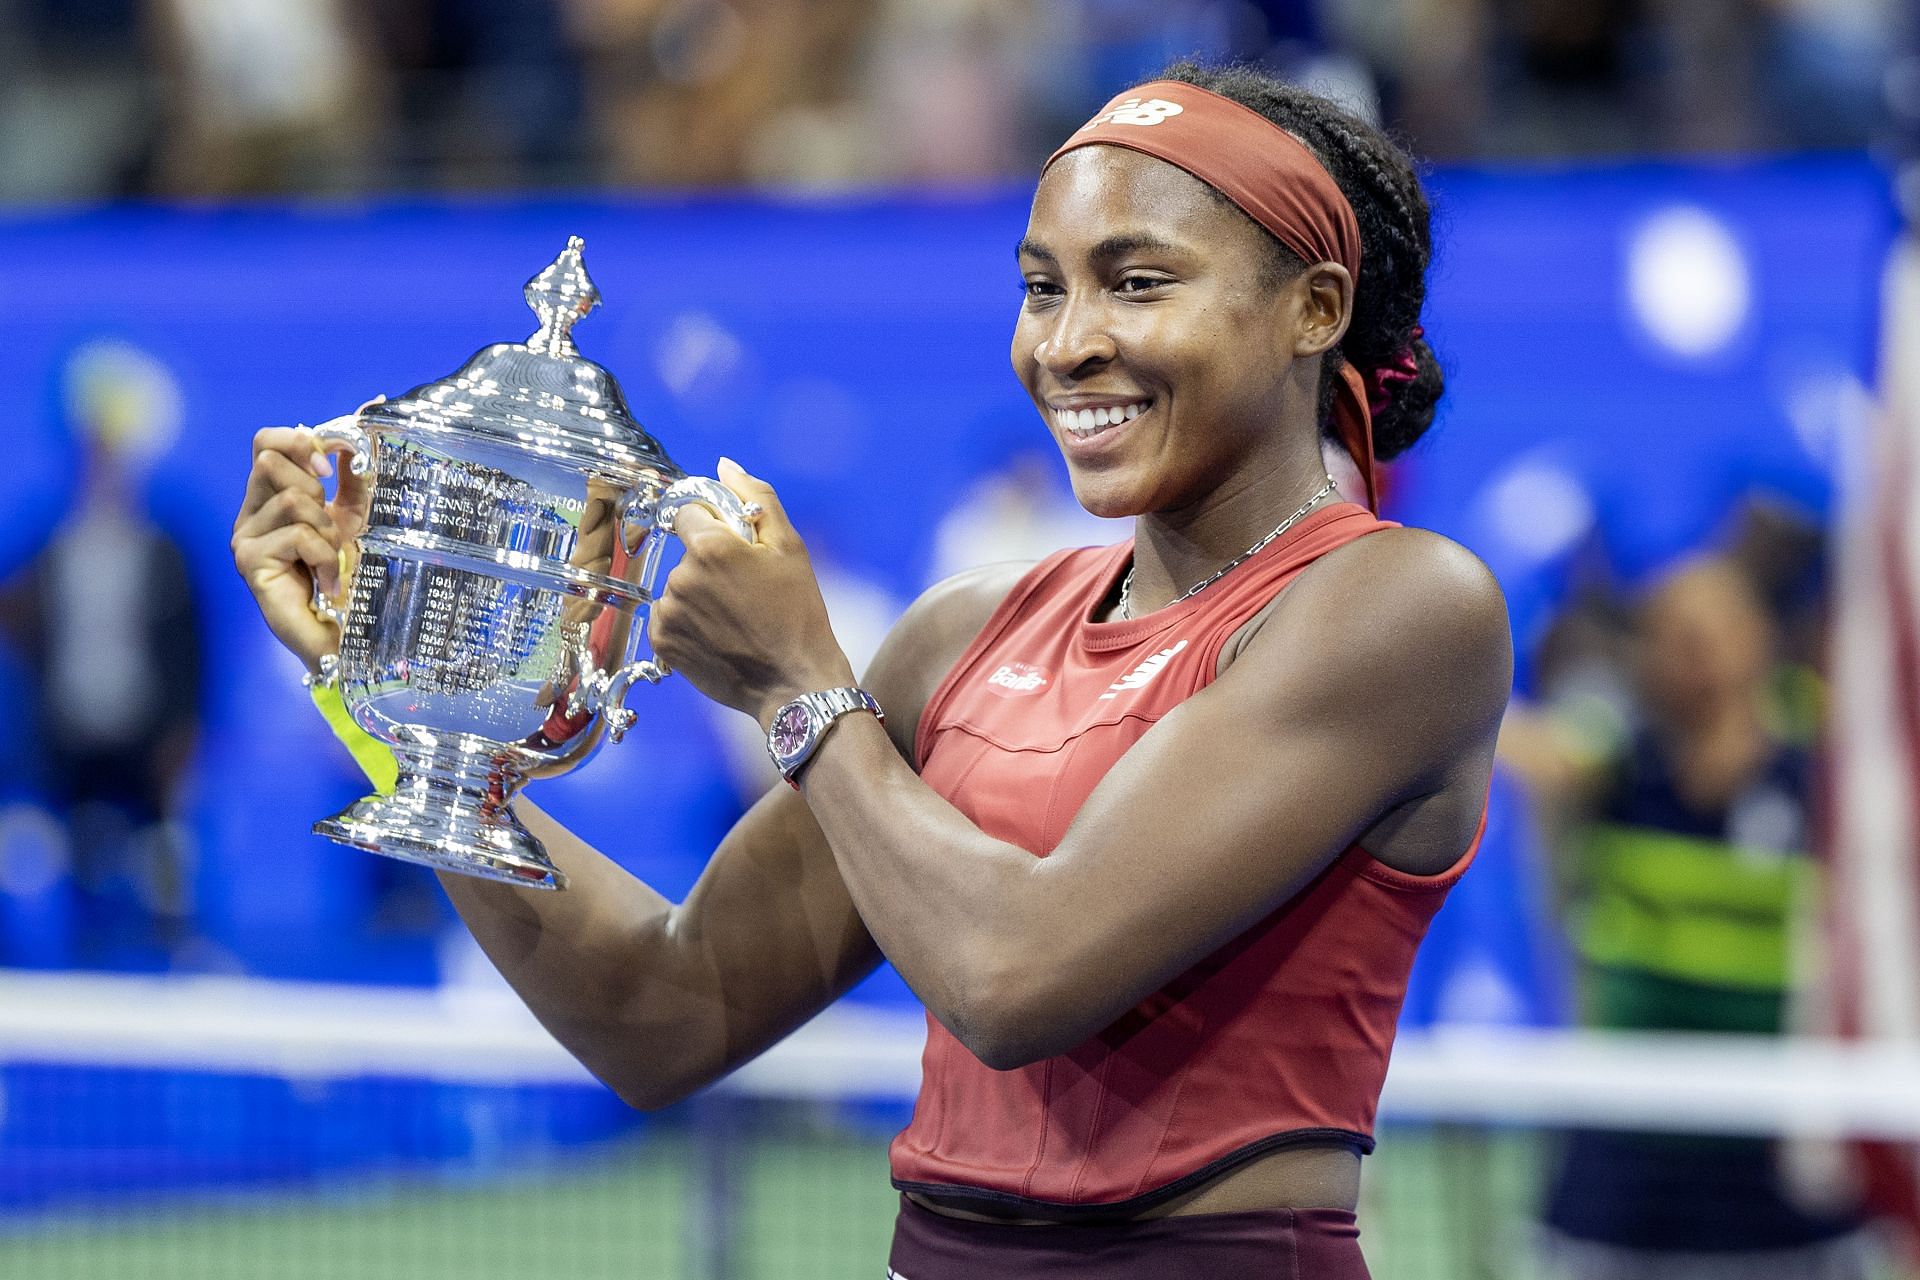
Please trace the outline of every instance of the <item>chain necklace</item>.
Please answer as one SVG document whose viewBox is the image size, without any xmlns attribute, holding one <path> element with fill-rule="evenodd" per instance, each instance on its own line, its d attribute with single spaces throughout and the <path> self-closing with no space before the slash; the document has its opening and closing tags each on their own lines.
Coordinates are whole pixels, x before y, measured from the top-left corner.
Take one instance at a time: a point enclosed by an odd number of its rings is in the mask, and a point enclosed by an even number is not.
<svg viewBox="0 0 1920 1280">
<path fill-rule="evenodd" d="M 1183 602 L 1218 581 L 1228 573 L 1268 546 L 1308 513 L 1316 504 L 1333 492 L 1336 483 L 1331 474 L 1327 474 L 1323 485 L 1300 507 L 1275 528 L 1209 576 L 1168 602 L 1169 606 Z M 1123 620 L 1132 620 L 1134 616 L 1131 609 L 1131 589 L 1135 568 L 1131 564 L 1121 584 L 1118 606 Z"/>
</svg>

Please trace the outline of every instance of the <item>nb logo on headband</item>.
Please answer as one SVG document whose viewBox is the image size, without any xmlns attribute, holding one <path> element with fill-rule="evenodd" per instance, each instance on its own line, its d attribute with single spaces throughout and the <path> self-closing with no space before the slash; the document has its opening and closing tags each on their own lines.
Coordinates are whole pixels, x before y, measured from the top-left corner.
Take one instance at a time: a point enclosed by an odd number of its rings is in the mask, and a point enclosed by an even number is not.
<svg viewBox="0 0 1920 1280">
<path fill-rule="evenodd" d="M 1130 98 L 1121 103 L 1117 108 L 1090 121 L 1087 128 L 1107 123 L 1144 126 L 1158 125 L 1171 117 L 1183 113 L 1183 107 L 1177 103 L 1157 98 L 1144 101 L 1138 98 Z"/>
</svg>

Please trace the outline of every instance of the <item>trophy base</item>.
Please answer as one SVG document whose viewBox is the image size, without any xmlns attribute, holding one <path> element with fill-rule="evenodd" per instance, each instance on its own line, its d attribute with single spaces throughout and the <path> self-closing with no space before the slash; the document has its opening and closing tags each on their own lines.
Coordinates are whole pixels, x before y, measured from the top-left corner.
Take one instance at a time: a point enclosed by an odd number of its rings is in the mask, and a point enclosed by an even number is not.
<svg viewBox="0 0 1920 1280">
<path fill-rule="evenodd" d="M 393 795 L 368 795 L 312 827 L 314 833 L 363 850 L 448 871 L 537 889 L 564 890 L 567 878 L 551 862 L 541 842 L 518 820 L 506 803 L 523 779 L 496 766 L 485 755 L 455 760 L 419 758 L 397 748 L 400 771 Z"/>
</svg>

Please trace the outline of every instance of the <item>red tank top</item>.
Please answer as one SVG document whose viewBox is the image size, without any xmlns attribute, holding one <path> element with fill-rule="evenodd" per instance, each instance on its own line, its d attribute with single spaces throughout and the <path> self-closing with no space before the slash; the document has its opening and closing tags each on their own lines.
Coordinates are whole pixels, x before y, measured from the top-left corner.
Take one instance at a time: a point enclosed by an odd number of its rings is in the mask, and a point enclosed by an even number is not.
<svg viewBox="0 0 1920 1280">
<path fill-rule="evenodd" d="M 1291 1143 L 1336 1141 L 1370 1152 L 1375 1110 L 1414 953 L 1447 891 L 1471 862 L 1473 847 L 1445 874 L 1422 878 L 1387 868 L 1355 845 L 1273 914 L 1078 1048 L 1004 1073 L 985 1066 L 929 1015 L 922 1086 L 912 1121 L 891 1146 L 896 1187 L 1003 1205 L 1128 1212 L 1168 1199 L 1236 1164 Z M 986 833 L 1044 857 L 1053 850 L 1098 780 L 1160 717 L 1214 679 L 1223 645 L 1318 556 L 1387 525 L 1352 503 L 1320 509 L 1201 595 L 1135 620 L 1088 622 L 1129 562 L 1132 545 L 1058 552 L 1023 577 L 936 691 L 920 720 L 915 753 L 922 777 Z"/>
</svg>

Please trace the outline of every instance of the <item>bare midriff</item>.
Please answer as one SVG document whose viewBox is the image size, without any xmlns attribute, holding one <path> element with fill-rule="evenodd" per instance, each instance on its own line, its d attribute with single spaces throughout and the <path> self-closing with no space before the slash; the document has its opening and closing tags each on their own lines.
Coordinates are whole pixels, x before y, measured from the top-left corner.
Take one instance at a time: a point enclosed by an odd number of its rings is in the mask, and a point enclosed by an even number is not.
<svg viewBox="0 0 1920 1280">
<path fill-rule="evenodd" d="M 1358 1202 L 1361 1156 L 1345 1145 L 1295 1147 L 1273 1152 L 1230 1170 L 1170 1200 L 1124 1216 L 1128 1219 L 1141 1220 L 1184 1215 L 1240 1212 L 1276 1208 L 1330 1208 L 1354 1211 Z M 1050 1226 L 1065 1221 L 1083 1222 L 1091 1220 L 1083 1211 L 1068 1219 L 1020 1208 L 1002 1214 L 979 1211 L 979 1201 L 967 1201 L 965 1207 L 925 1193 L 908 1192 L 909 1198 L 930 1211 L 965 1220 Z"/>
</svg>

